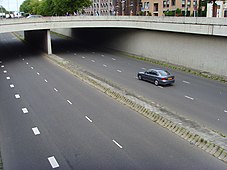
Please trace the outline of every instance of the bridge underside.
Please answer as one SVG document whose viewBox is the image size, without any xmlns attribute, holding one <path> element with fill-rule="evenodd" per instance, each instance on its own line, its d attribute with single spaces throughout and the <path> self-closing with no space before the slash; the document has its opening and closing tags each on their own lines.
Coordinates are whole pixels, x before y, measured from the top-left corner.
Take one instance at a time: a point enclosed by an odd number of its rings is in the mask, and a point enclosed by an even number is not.
<svg viewBox="0 0 227 170">
<path fill-rule="evenodd" d="M 125 52 L 139 56 L 146 57 L 190 68 L 223 76 L 227 76 L 226 67 L 227 69 L 227 49 L 226 47 L 227 37 L 207 35 L 203 35 L 184 33 L 180 33 L 163 31 L 123 28 L 76 28 L 74 29 L 64 29 L 52 30 L 54 31 L 75 38 L 78 42 L 93 46 L 112 49 Z M 39 31 L 25 31 L 25 39 L 31 44 L 42 49 L 49 54 L 52 54 L 50 30 L 43 30 Z"/>
<path fill-rule="evenodd" d="M 83 28 L 79 29 L 72 29 L 72 36 L 84 43 L 88 43 L 94 46 L 95 45 L 104 48 L 108 48 L 117 50 L 140 56 L 146 57 L 171 63 L 178 65 L 219 75 L 227 76 L 227 70 L 226 72 L 227 64 L 227 49 L 226 47 L 227 37 L 214 36 L 208 35 L 202 35 L 185 33 L 181 33 L 161 31 L 150 30 L 134 29 L 110 28 Z"/>
</svg>

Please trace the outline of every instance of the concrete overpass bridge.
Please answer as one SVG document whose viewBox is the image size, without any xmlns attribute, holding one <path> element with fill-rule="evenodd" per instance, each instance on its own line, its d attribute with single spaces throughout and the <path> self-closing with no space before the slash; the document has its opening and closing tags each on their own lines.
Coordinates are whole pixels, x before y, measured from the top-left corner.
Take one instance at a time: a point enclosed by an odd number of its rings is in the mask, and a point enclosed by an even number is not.
<svg viewBox="0 0 227 170">
<path fill-rule="evenodd" d="M 25 38 L 30 44 L 38 46 L 44 49 L 48 54 L 52 54 L 50 30 L 53 30 L 69 36 L 76 37 L 79 41 L 98 44 L 103 47 L 107 47 L 141 56 L 147 57 L 180 65 L 195 69 L 220 75 L 227 76 L 227 20 L 226 18 L 204 18 L 182 17 L 168 17 L 114 16 L 68 16 L 66 17 L 46 17 L 34 19 L 8 19 L 0 21 L 0 33 L 24 31 Z"/>
</svg>

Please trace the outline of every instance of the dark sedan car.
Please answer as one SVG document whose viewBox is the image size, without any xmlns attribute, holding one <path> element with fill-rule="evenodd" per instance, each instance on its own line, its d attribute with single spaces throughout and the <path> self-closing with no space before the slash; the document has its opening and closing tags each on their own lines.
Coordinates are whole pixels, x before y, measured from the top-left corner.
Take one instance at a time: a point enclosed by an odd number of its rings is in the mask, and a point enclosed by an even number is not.
<svg viewBox="0 0 227 170">
<path fill-rule="evenodd" d="M 144 80 L 149 81 L 155 84 L 156 86 L 161 85 L 172 85 L 175 81 L 175 77 L 168 72 L 168 71 L 160 69 L 150 69 L 144 72 L 139 72 L 138 75 L 137 74 L 139 80 Z"/>
</svg>

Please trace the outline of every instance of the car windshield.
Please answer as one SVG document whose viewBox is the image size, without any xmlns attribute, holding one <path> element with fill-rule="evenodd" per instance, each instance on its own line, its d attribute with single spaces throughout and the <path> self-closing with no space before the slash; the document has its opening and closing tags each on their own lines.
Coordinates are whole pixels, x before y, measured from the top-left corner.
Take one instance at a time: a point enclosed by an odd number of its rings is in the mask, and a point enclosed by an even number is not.
<svg viewBox="0 0 227 170">
<path fill-rule="evenodd" d="M 168 71 L 160 70 L 158 71 L 161 76 L 167 76 L 171 74 L 168 72 Z"/>
</svg>

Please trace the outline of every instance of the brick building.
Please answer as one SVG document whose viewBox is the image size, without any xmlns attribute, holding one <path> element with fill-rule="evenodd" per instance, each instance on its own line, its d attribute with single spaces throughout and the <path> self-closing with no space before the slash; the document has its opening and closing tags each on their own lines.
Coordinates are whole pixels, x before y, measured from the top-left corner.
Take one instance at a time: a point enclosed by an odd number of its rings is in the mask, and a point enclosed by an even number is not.
<svg viewBox="0 0 227 170">
<path fill-rule="evenodd" d="M 198 9 L 199 0 L 93 0 L 93 5 L 88 8 L 85 9 L 85 15 L 102 15 L 100 16 L 107 15 L 142 15 L 161 16 L 167 15 L 174 16 L 180 15 L 182 16 L 197 16 L 198 12 L 197 13 Z M 180 14 L 179 13 L 180 10 Z"/>
</svg>

